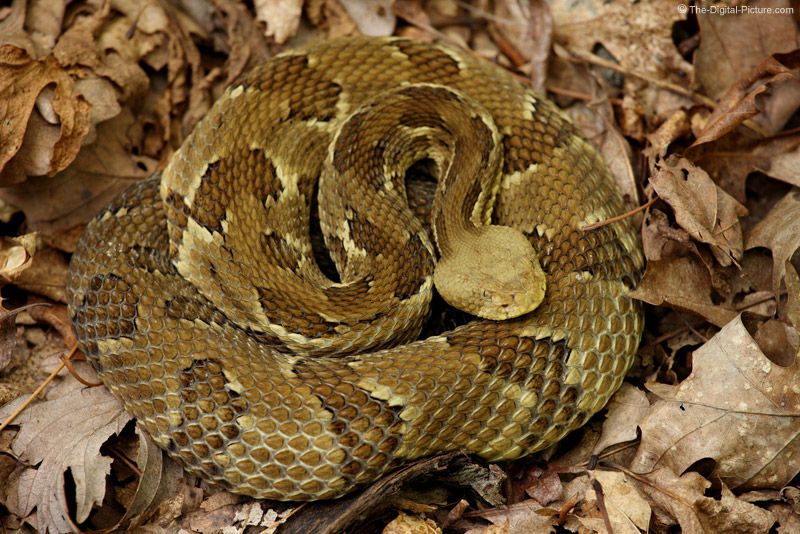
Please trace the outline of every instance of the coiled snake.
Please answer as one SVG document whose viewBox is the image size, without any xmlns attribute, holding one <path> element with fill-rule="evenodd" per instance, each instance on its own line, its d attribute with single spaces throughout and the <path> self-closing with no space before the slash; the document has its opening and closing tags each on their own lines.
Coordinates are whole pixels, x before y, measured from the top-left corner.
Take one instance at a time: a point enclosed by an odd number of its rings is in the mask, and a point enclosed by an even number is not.
<svg viewBox="0 0 800 534">
<path fill-rule="evenodd" d="M 190 471 L 241 494 L 284 500 L 334 498 L 404 462 L 439 452 L 464 449 L 494 461 L 516 458 L 551 445 L 587 421 L 620 385 L 636 351 L 643 324 L 640 306 L 625 295 L 639 280 L 643 259 L 631 224 L 624 220 L 584 233 L 582 226 L 620 214 L 624 205 L 604 162 L 562 113 L 498 67 L 444 47 L 405 40 L 358 37 L 320 43 L 279 55 L 231 85 L 189 136 L 160 175 L 132 187 L 91 222 L 72 259 L 68 289 L 69 311 L 82 349 L 101 375 L 102 380 L 161 446 Z M 405 174 L 410 167 L 427 169 L 439 178 L 431 216 L 436 248 L 406 204 Z M 447 300 L 485 317 L 427 339 L 415 341 L 428 314 L 434 282 Z M 308 227 L 317 186 L 320 224 L 339 274 L 338 281 L 324 275 L 314 257 Z M 547 279 L 544 300 L 535 311 L 538 267 L 532 245 Z M 437 248 L 443 259 L 434 272 Z"/>
</svg>

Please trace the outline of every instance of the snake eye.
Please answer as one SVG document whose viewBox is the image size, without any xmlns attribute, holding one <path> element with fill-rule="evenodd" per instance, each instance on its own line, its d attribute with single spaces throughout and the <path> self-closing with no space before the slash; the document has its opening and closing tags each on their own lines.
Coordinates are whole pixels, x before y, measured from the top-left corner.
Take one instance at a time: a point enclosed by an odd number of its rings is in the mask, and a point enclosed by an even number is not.
<svg viewBox="0 0 800 534">
<path fill-rule="evenodd" d="M 482 297 L 485 299 L 490 300 L 491 298 L 491 293 L 485 289 L 483 289 L 482 292 Z"/>
</svg>

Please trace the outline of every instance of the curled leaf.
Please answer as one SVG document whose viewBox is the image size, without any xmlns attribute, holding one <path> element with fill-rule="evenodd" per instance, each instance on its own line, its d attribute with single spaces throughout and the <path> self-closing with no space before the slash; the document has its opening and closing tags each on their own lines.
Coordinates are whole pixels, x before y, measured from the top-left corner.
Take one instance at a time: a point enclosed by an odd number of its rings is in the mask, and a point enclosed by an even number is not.
<svg viewBox="0 0 800 534">
<path fill-rule="evenodd" d="M 40 60 L 33 60 L 24 49 L 10 44 L 0 45 L 0 172 L 0 184 L 7 185 L 24 180 L 27 174 L 46 174 L 51 176 L 67 167 L 72 162 L 80 148 L 82 138 L 88 133 L 90 125 L 90 106 L 86 100 L 77 90 L 68 70 L 62 67 L 52 55 Z M 7 165 L 23 146 L 23 138 L 27 147 L 35 145 L 36 150 L 25 156 L 40 158 L 45 154 L 46 162 L 36 161 L 18 161 L 18 165 L 8 172 Z M 29 129 L 29 120 L 36 106 L 40 120 L 37 132 Z M 45 133 L 55 129 L 55 136 Z"/>
</svg>

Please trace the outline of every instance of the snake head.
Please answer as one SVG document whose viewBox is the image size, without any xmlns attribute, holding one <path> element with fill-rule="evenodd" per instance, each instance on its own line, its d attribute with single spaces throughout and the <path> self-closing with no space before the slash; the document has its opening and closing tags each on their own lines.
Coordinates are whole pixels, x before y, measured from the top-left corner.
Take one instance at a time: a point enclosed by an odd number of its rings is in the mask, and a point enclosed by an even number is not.
<svg viewBox="0 0 800 534">
<path fill-rule="evenodd" d="M 447 303 L 466 312 L 486 319 L 499 320 L 514 318 L 534 310 L 543 300 L 545 293 L 545 276 L 535 251 L 527 239 L 519 231 L 503 226 L 483 226 L 476 229 L 469 239 L 460 240 L 460 245 L 448 256 L 442 257 L 437 264 L 434 274 L 434 282 L 437 290 Z"/>
</svg>

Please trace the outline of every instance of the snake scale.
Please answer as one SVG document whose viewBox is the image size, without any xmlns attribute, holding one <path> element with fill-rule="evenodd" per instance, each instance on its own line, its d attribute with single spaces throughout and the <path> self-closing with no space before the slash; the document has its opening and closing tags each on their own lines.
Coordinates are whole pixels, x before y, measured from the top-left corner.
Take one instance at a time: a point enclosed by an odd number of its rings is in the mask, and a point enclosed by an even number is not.
<svg viewBox="0 0 800 534">
<path fill-rule="evenodd" d="M 104 209 L 88 227 L 72 257 L 68 287 L 69 311 L 81 348 L 109 388 L 161 447 L 191 472 L 240 494 L 283 500 L 313 500 L 340 496 L 409 460 L 451 450 L 471 451 L 491 461 L 515 459 L 557 442 L 604 406 L 630 367 L 644 325 L 640 306 L 626 296 L 639 280 L 644 261 L 632 226 L 626 219 L 584 233 L 582 226 L 623 212 L 622 198 L 599 155 L 562 112 L 498 67 L 446 47 L 403 39 L 354 37 L 318 43 L 283 53 L 234 82 L 195 128 L 161 173 L 132 187 Z M 417 339 L 439 283 L 460 294 L 445 298 L 483 317 L 426 339 Z M 437 245 L 408 207 L 405 177 L 411 167 L 438 178 L 430 222 Z M 309 224 L 318 201 L 319 224 L 339 275 L 324 275 L 310 242 Z M 526 291 L 539 283 L 526 270 L 545 272 L 544 300 L 533 312 Z M 441 275 L 435 261 L 463 248 L 478 258 L 454 260 Z M 469 289 L 471 275 L 497 277 Z M 489 241 L 469 241 L 475 232 L 489 235 Z M 495 281 L 511 290 L 493 290 Z"/>
</svg>

